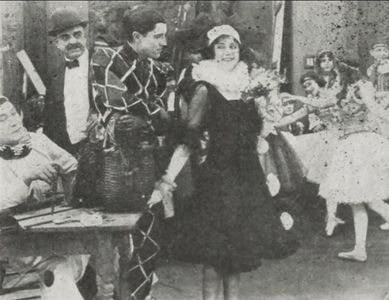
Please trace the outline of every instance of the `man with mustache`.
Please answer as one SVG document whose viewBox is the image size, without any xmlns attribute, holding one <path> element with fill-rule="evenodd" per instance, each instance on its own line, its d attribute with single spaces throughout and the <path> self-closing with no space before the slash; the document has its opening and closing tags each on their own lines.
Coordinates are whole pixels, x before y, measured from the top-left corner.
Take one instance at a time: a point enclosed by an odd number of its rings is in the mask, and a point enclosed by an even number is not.
<svg viewBox="0 0 389 300">
<path fill-rule="evenodd" d="M 51 17 L 51 21 L 49 35 L 54 38 L 54 44 L 63 55 L 63 59 L 60 63 L 49 76 L 47 94 L 44 109 L 44 133 L 51 139 L 61 147 L 77 157 L 78 152 L 86 139 L 90 125 L 93 124 L 90 112 L 92 107 L 90 99 L 91 94 L 88 80 L 89 70 L 89 55 L 87 47 L 87 32 L 86 30 L 87 22 L 80 17 L 77 12 L 69 8 L 63 8 L 55 11 Z"/>
<path fill-rule="evenodd" d="M 96 123 L 91 90 L 91 86 L 89 80 L 89 62 L 90 64 L 89 52 L 87 48 L 87 21 L 81 18 L 78 12 L 70 8 L 60 8 L 53 13 L 49 21 L 49 34 L 53 39 L 55 45 L 63 57 L 59 64 L 48 77 L 47 88 L 47 93 L 43 113 L 43 133 L 59 146 L 67 151 L 78 159 L 80 158 L 82 149 L 86 146 L 89 133 Z M 93 269 L 88 265 L 83 277 L 79 283 L 78 286 L 85 299 L 91 299 L 96 291 L 96 275 Z M 87 174 L 83 174 L 87 177 L 93 176 L 94 169 Z"/>
</svg>

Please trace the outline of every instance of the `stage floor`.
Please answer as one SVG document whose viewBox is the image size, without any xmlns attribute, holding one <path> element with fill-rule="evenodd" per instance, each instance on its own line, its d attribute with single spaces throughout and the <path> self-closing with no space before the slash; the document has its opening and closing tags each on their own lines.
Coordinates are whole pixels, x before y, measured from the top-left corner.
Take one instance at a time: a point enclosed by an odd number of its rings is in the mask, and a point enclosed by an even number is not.
<svg viewBox="0 0 389 300">
<path fill-rule="evenodd" d="M 369 212 L 369 228 L 367 242 L 368 259 L 366 263 L 361 263 L 339 260 L 336 256 L 338 252 L 351 250 L 354 238 L 350 207 L 340 207 L 340 215 L 348 222 L 338 229 L 333 237 L 329 238 L 324 236 L 324 205 L 323 201 L 312 199 L 302 214 L 301 224 L 302 246 L 296 254 L 284 260 L 264 261 L 262 266 L 256 271 L 243 274 L 241 278 L 241 300 L 361 300 L 382 300 L 389 291 L 389 231 L 381 231 L 378 226 L 384 222 L 376 215 Z M 171 260 L 164 260 L 158 269 L 157 274 L 160 282 L 156 285 L 154 296 L 159 300 L 201 300 L 201 266 L 181 263 Z"/>
</svg>

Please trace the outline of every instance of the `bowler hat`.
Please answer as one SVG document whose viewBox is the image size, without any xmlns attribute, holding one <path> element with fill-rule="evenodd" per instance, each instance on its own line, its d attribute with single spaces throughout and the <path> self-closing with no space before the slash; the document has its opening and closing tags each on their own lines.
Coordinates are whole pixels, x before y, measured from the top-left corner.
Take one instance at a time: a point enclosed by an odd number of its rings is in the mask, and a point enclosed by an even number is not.
<svg viewBox="0 0 389 300">
<path fill-rule="evenodd" d="M 48 32 L 50 36 L 54 36 L 66 30 L 77 26 L 81 26 L 86 27 L 86 26 L 88 22 L 87 21 L 82 19 L 76 11 L 70 8 L 63 8 L 56 10 L 52 15 L 50 19 L 49 32 Z"/>
</svg>

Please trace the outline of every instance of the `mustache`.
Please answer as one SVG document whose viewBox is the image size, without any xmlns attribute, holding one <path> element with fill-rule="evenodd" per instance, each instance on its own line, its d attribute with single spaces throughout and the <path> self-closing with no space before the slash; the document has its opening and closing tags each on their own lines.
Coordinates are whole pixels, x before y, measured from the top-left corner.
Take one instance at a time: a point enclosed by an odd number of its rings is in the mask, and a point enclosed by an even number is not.
<svg viewBox="0 0 389 300">
<path fill-rule="evenodd" d="M 80 43 L 77 43 L 73 44 L 68 44 L 70 45 L 66 46 L 66 50 L 68 50 L 68 51 L 80 48 L 81 50 L 83 47 L 84 46 Z"/>
</svg>

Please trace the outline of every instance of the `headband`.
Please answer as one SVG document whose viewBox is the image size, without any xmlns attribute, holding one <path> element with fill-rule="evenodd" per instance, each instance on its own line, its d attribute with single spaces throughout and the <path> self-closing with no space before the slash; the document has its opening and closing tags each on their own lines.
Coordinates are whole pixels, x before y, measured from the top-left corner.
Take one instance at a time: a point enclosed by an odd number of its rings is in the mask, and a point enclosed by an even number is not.
<svg viewBox="0 0 389 300">
<path fill-rule="evenodd" d="M 207 32 L 208 41 L 208 45 L 210 45 L 219 37 L 223 35 L 226 35 L 231 36 L 241 44 L 241 42 L 239 34 L 234 28 L 229 25 L 222 25 L 214 27 L 212 29 Z"/>
</svg>

